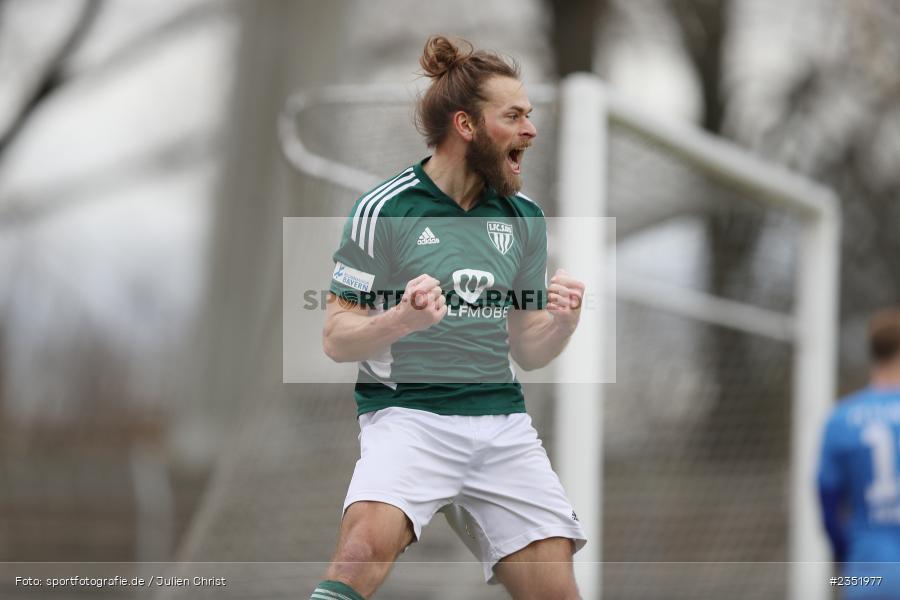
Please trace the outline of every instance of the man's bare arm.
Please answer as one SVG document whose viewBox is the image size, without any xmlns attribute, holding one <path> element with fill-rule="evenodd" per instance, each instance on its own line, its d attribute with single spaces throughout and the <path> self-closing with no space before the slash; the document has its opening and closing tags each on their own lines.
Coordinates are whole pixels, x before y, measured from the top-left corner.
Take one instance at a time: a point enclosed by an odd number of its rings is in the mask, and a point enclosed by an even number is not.
<svg viewBox="0 0 900 600">
<path fill-rule="evenodd" d="M 326 317 L 322 338 L 323 350 L 335 362 L 347 362 L 365 360 L 375 356 L 396 341 L 412 332 L 428 328 L 442 319 L 446 312 L 445 299 L 436 279 L 424 274 L 408 282 L 400 303 L 383 313 L 371 315 L 366 307 L 339 298 L 330 293 L 326 311 Z"/>
<path fill-rule="evenodd" d="M 578 324 L 584 293 L 584 284 L 559 269 L 551 280 L 548 289 L 549 301 L 546 310 L 515 310 L 510 312 L 508 322 L 510 352 L 514 360 L 525 370 L 537 369 L 545 366 L 563 351 Z"/>
<path fill-rule="evenodd" d="M 545 366 L 561 353 L 565 347 L 570 337 L 557 327 L 551 314 L 546 310 L 514 310 L 509 313 L 508 323 L 510 346 L 510 354 L 519 366 L 526 370 L 532 370 Z"/>
<path fill-rule="evenodd" d="M 326 310 L 326 319 L 322 338 L 323 350 L 328 357 L 337 362 L 359 361 L 374 356 L 407 333 L 396 319 L 396 313 L 389 311 L 371 317 L 366 307 L 337 298 L 334 294 L 330 294 Z"/>
</svg>

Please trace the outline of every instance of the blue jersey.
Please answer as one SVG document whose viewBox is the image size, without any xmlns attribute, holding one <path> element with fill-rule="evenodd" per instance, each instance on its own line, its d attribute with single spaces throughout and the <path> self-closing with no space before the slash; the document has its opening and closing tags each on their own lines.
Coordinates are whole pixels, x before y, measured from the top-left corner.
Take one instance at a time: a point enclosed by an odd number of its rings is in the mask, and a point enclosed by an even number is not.
<svg viewBox="0 0 900 600">
<path fill-rule="evenodd" d="M 878 389 L 870 387 L 847 397 L 834 409 L 825 429 L 818 481 L 825 523 L 837 560 L 845 563 L 844 576 L 880 576 L 884 578 L 879 586 L 853 586 L 844 588 L 846 598 L 900 598 L 900 389 Z M 892 565 L 871 563 L 897 563 Z"/>
</svg>

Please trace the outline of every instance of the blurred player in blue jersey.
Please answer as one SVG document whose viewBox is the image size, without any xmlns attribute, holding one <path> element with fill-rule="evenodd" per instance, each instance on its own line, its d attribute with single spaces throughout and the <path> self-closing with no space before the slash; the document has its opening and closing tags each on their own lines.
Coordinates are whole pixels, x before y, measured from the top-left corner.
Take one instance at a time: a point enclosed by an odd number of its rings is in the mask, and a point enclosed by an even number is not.
<svg viewBox="0 0 900 600">
<path fill-rule="evenodd" d="M 837 584 L 846 599 L 900 599 L 900 309 L 889 309 L 876 314 L 870 322 L 869 343 L 873 367 L 869 386 L 847 397 L 834 409 L 825 429 L 818 483 L 825 528 L 831 543 L 835 562 L 844 563 Z"/>
</svg>

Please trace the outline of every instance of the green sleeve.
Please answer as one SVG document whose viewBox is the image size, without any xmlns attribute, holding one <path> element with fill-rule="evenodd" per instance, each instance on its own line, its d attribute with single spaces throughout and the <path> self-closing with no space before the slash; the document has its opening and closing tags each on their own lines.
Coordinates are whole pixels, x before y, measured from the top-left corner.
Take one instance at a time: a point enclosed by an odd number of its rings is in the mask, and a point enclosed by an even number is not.
<svg viewBox="0 0 900 600">
<path fill-rule="evenodd" d="M 544 309 L 547 303 L 547 229 L 545 217 L 541 216 L 520 218 L 524 226 L 519 228 L 525 232 L 525 249 L 521 265 L 514 285 L 518 296 L 523 299 L 521 308 L 527 310 Z"/>
<path fill-rule="evenodd" d="M 391 235 L 390 218 L 383 217 L 375 219 L 356 216 L 355 206 L 344 227 L 339 248 L 332 254 L 335 265 L 330 284 L 330 291 L 343 299 L 358 303 L 372 303 L 380 290 L 385 290 L 391 267 Z"/>
</svg>

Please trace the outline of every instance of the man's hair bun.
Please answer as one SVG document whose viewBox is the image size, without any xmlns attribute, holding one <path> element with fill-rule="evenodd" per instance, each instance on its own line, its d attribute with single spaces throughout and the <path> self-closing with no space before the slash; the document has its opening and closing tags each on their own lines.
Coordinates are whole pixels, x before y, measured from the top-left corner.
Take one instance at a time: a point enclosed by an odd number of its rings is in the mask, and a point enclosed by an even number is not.
<svg viewBox="0 0 900 600">
<path fill-rule="evenodd" d="M 452 115 L 458 111 L 464 111 L 476 120 L 481 118 L 483 105 L 487 98 L 484 86 L 493 77 L 505 77 L 519 79 L 519 70 L 514 61 L 484 50 L 475 50 L 469 41 L 456 38 L 452 39 L 442 35 L 433 35 L 428 38 L 419 61 L 423 75 L 431 79 L 429 86 L 420 96 L 416 109 L 416 123 L 428 146 L 434 148 L 446 139 L 451 127 Z"/>
<path fill-rule="evenodd" d="M 473 51 L 473 46 L 465 40 L 459 40 L 462 48 L 443 35 L 433 35 L 427 41 L 420 62 L 424 75 L 434 79 L 439 78 L 471 55 Z"/>
</svg>

